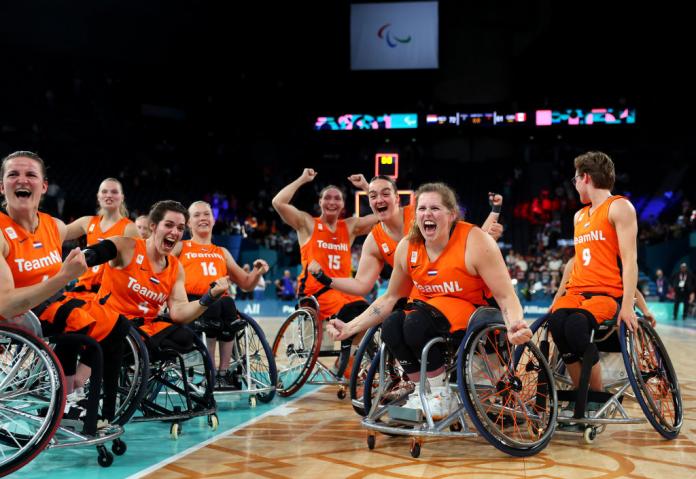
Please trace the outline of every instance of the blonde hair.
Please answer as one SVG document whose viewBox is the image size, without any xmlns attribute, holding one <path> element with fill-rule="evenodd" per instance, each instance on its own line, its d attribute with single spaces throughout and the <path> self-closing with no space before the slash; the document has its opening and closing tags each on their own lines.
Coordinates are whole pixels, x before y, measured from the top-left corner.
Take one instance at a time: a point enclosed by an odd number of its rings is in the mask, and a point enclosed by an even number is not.
<svg viewBox="0 0 696 479">
<path fill-rule="evenodd" d="M 117 179 L 112 177 L 108 177 L 101 182 L 100 185 L 108 181 L 118 184 L 120 190 L 123 196 L 123 200 L 119 206 L 119 213 L 121 217 L 128 218 L 129 214 L 125 201 L 125 195 L 123 189 L 122 183 Z M 98 205 L 97 211 L 97 215 L 103 215 L 103 209 Z"/>
<path fill-rule="evenodd" d="M 427 183 L 420 186 L 415 193 L 415 200 L 416 210 L 417 210 L 420 197 L 423 193 L 438 193 L 442 200 L 443 205 L 451 212 L 455 214 L 455 222 L 460 219 L 458 203 L 457 202 L 456 195 L 453 189 L 444 183 L 440 182 L 436 182 L 432 183 Z M 416 243 L 420 243 L 424 242 L 424 238 L 418 226 L 417 221 L 414 221 L 408 235 L 409 242 Z"/>
</svg>

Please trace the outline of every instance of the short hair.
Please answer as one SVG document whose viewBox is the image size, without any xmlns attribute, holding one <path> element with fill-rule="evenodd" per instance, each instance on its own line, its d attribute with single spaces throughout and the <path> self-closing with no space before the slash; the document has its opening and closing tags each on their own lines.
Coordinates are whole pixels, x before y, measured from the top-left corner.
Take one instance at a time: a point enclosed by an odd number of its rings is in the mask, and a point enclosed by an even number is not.
<svg viewBox="0 0 696 479">
<path fill-rule="evenodd" d="M 45 164 L 42 158 L 37 154 L 33 152 L 24 150 L 20 150 L 9 154 L 3 158 L 2 162 L 0 166 L 0 178 L 4 176 L 6 165 L 8 161 L 13 159 L 22 157 L 31 159 L 39 163 L 42 175 L 44 180 L 48 179 L 47 178 L 47 169 Z"/>
<path fill-rule="evenodd" d="M 24 150 L 20 150 L 9 154 L 5 157 L 4 157 L 0 166 L 0 182 L 4 176 L 5 171 L 7 162 L 13 159 L 22 157 L 24 158 L 28 158 L 38 163 L 40 167 L 41 173 L 43 177 L 43 181 L 47 181 L 47 168 L 42 158 L 37 154 L 33 152 Z M 7 202 L 4 198 L 0 206 L 4 209 L 8 208 L 7 207 Z"/>
<path fill-rule="evenodd" d="M 385 175 L 380 174 L 375 176 L 371 179 L 369 183 L 371 183 L 377 180 L 383 180 L 389 183 L 393 191 L 398 194 L 398 189 L 397 185 L 395 181 L 392 177 Z"/>
<path fill-rule="evenodd" d="M 319 199 L 323 198 L 324 193 L 330 189 L 334 189 L 338 190 L 341 195 L 342 200 L 345 202 L 345 195 L 342 189 L 336 185 L 330 184 L 321 189 L 319 193 Z"/>
<path fill-rule="evenodd" d="M 574 159 L 574 165 L 579 175 L 588 174 L 592 180 L 593 184 L 596 188 L 612 190 L 615 182 L 615 172 L 614 163 L 608 155 L 602 152 L 596 151 L 590 151 L 579 156 Z"/>
<path fill-rule="evenodd" d="M 155 203 L 151 209 L 148 216 L 151 223 L 158 224 L 164 217 L 168 211 L 176 212 L 183 214 L 185 218 L 185 222 L 188 222 L 189 218 L 189 212 L 180 202 L 172 200 L 163 200 Z"/>
</svg>

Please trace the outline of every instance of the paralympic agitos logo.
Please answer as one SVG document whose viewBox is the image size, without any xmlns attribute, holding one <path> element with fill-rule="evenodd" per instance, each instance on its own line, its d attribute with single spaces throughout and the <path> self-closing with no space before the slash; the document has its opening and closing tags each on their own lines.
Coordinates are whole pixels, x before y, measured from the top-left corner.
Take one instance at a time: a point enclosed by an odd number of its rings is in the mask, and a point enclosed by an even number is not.
<svg viewBox="0 0 696 479">
<path fill-rule="evenodd" d="M 385 40 L 389 47 L 394 48 L 400 43 L 405 44 L 411 42 L 412 36 L 401 37 L 397 36 L 391 32 L 391 24 L 387 23 L 380 27 L 376 35 L 381 39 L 385 39 Z"/>
</svg>

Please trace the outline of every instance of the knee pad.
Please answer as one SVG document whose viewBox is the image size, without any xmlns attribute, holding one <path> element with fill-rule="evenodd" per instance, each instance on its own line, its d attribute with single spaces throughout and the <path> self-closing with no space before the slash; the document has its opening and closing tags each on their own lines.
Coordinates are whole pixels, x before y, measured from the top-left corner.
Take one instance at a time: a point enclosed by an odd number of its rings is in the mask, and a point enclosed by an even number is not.
<svg viewBox="0 0 696 479">
<path fill-rule="evenodd" d="M 558 314 L 554 313 L 550 319 L 549 325 L 552 335 L 557 346 L 565 363 L 570 364 L 575 362 L 582 361 L 584 355 L 588 351 L 593 365 L 599 361 L 599 353 L 596 344 L 590 342 L 591 332 L 594 328 L 594 318 L 585 314 L 583 311 L 575 311 L 571 310 Z"/>
<path fill-rule="evenodd" d="M 223 320 L 217 338 L 221 341 L 226 342 L 233 341 L 237 333 L 243 329 L 245 325 L 245 321 L 235 319 L 230 321 L 226 320 Z"/>
<path fill-rule="evenodd" d="M 430 324 L 430 317 L 428 313 L 419 309 L 415 309 L 407 311 L 403 326 L 403 335 L 405 343 L 410 347 L 418 347 L 424 344 L 432 338 L 432 337 L 426 339 L 426 331 Z"/>
<path fill-rule="evenodd" d="M 216 318 L 204 318 L 202 323 L 203 329 L 207 337 L 214 338 L 220 337 L 223 332 L 224 327 L 222 319 Z"/>
</svg>

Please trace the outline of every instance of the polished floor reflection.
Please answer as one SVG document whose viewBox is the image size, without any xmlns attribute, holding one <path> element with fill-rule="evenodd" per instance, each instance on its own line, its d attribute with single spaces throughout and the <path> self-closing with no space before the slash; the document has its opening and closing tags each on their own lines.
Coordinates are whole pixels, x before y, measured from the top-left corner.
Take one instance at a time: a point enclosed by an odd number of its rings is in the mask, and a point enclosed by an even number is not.
<svg viewBox="0 0 696 479">
<path fill-rule="evenodd" d="M 669 351 L 679 376 L 684 404 L 684 424 L 680 435 L 675 441 L 664 441 L 648 423 L 629 426 L 610 426 L 589 446 L 577 435 L 556 435 L 549 446 L 537 456 L 523 459 L 506 456 L 481 439 L 429 439 L 424 443 L 420 457 L 415 459 L 409 454 L 409 438 L 378 435 L 376 449 L 369 451 L 366 444 L 366 433 L 347 400 L 338 401 L 335 389 L 327 386 L 293 403 L 281 406 L 261 419 L 157 469 L 145 477 L 174 479 L 225 477 L 258 478 L 376 478 L 380 477 L 413 478 L 423 477 L 512 478 L 679 478 L 696 477 L 696 428 L 693 423 L 696 407 L 696 383 L 693 372 L 696 368 L 696 358 L 692 352 L 696 343 L 696 330 L 660 324 L 658 330 Z M 630 414 L 637 416 L 642 414 L 636 403 L 627 400 Z"/>
</svg>

